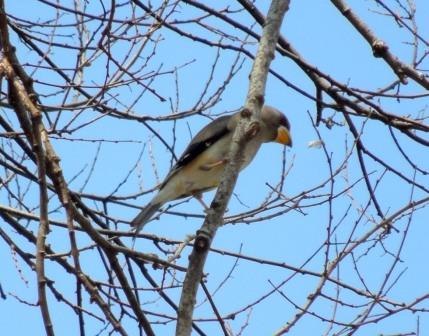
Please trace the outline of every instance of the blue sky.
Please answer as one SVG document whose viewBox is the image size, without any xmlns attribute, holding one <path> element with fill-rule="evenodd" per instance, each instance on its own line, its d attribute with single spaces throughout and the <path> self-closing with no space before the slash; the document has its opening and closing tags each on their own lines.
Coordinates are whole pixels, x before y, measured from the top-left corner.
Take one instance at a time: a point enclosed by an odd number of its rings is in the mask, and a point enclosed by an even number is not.
<svg viewBox="0 0 429 336">
<path fill-rule="evenodd" d="M 73 134 L 74 138 L 120 140 L 120 143 L 75 141 L 51 140 L 60 156 L 65 176 L 70 180 L 82 170 L 81 174 L 69 184 L 71 189 L 79 190 L 90 175 L 84 193 L 108 196 L 126 179 L 115 195 L 124 196 L 151 188 L 166 175 L 172 162 L 171 153 L 141 123 L 104 117 Z M 292 1 L 281 31 L 307 61 L 332 77 L 351 86 L 375 91 L 396 79 L 391 70 L 381 59 L 375 59 L 368 45 L 329 2 L 308 1 Z M 257 223 L 228 225 L 219 230 L 214 243 L 215 248 L 298 267 L 320 273 L 323 269 L 325 254 L 324 244 L 329 216 L 329 205 L 309 206 L 325 198 L 331 187 L 328 183 L 302 202 L 302 211 L 290 211 L 281 216 Z M 378 290 L 394 260 L 393 256 L 400 247 L 403 233 L 407 233 L 400 263 L 394 267 L 388 286 L 400 275 L 399 279 L 388 294 L 393 301 L 408 302 L 428 292 L 429 273 L 424 266 L 428 248 L 428 209 L 420 209 L 411 219 L 410 229 L 406 230 L 408 216 L 397 222 L 399 233 L 394 232 L 373 248 L 371 240 L 356 250 L 357 265 L 370 290 Z M 279 284 L 291 277 L 281 289 L 296 304 L 303 305 L 320 280 L 317 276 L 295 274 L 288 269 L 211 253 L 205 268 L 208 289 L 213 291 L 227 278 L 226 282 L 213 297 L 223 315 L 239 310 L 273 289 L 272 284 Z M 291 198 L 329 179 L 329 170 L 323 150 L 308 146 L 309 142 L 318 139 L 310 118 L 315 118 L 316 108 L 313 102 L 270 75 L 265 102 L 285 112 L 291 122 L 294 147 L 285 151 L 287 170 L 284 194 Z M 156 36 L 162 39 L 157 47 L 156 56 L 147 67 L 147 74 L 161 66 L 165 71 L 189 63 L 178 71 L 179 102 L 176 101 L 176 78 L 168 73 L 151 84 L 158 93 L 178 104 L 178 111 L 190 110 L 201 94 L 218 51 L 162 29 Z M 372 206 L 361 220 L 361 209 L 369 200 L 355 153 L 351 155 L 346 168 L 336 176 L 333 188 L 338 193 L 356 182 L 352 188 L 333 201 L 333 226 L 338 225 L 335 234 L 339 249 L 352 233 L 355 240 L 371 229 L 378 219 Z M 265 144 L 249 167 L 241 173 L 226 215 L 234 215 L 258 206 L 278 181 L 282 171 L 283 148 L 276 144 Z M 296 308 L 279 294 L 274 294 L 228 322 L 236 333 L 251 314 L 244 335 L 265 335 L 274 333 L 297 313 Z M 353 1 L 349 4 L 402 61 L 408 63 L 412 58 L 409 33 L 389 18 L 378 13 L 381 9 L 371 1 Z M 367 159 L 372 184 L 382 177 L 376 191 L 384 212 L 391 214 L 408 203 L 411 198 L 417 199 L 425 196 L 424 192 L 412 189 L 395 175 L 384 172 L 381 166 Z M 0 251 L 3 260 L 0 281 L 6 292 L 18 294 L 21 299 L 35 303 L 37 298 L 35 274 L 15 259 L 8 246 L 1 242 Z M 356 124 L 363 129 L 362 139 L 368 148 L 412 179 L 412 172 L 406 161 L 399 155 L 388 130 L 381 123 L 356 119 Z M 0 320 L 6 334 L 44 334 L 39 308 L 21 304 L 9 294 L 6 301 L 0 301 L 0 309 L 8 309 Z M 353 145 L 353 140 L 340 113 L 324 109 L 324 117 L 332 116 L 339 125 L 329 129 L 321 124 L 319 131 L 332 160 L 333 170 L 342 165 Z M 180 154 L 193 135 L 210 120 L 207 116 L 193 116 L 176 122 L 150 122 L 151 126 L 169 143 L 173 143 L 176 156 Z M 379 323 L 366 325 L 355 335 L 370 335 L 404 333 L 415 330 L 418 322 L 422 336 L 429 331 L 429 319 L 425 313 L 410 314 L 404 312 Z M 243 104 L 247 93 L 247 79 L 252 63 L 244 57 L 242 68 L 227 87 L 220 102 L 205 112 L 209 117 L 237 109 Z M 202 219 L 165 214 L 145 227 L 145 232 L 180 240 L 196 231 L 202 223 Z M 315 94 L 314 85 L 292 61 L 277 55 L 272 68 L 307 93 Z M 57 335 L 77 335 L 74 312 L 50 296 Z M 416 100 L 382 99 L 378 101 L 387 111 L 401 115 L 417 115 L 418 111 L 426 112 L 429 101 L 427 97 Z M 163 102 L 147 92 L 132 108 L 131 112 L 139 115 L 164 116 L 172 113 L 169 101 Z M 54 13 L 35 0 L 27 3 L 8 0 L 5 6 L 10 13 L 30 19 L 51 17 Z M 209 92 L 213 93 L 222 82 L 237 56 L 232 51 L 222 51 Z M 328 323 L 307 315 L 292 331 L 292 335 L 322 334 L 328 330 Z M 122 110 L 142 92 L 143 86 L 135 84 L 115 89 L 117 104 L 112 99 L 109 104 Z M 426 170 L 429 164 L 425 146 L 417 145 L 398 132 L 397 136 L 409 155 Z M 344 282 L 360 289 L 364 288 L 351 260 L 347 257 L 334 274 Z M 46 271 L 72 300 L 75 281 L 61 269 L 49 263 Z M 102 282 L 106 278 L 95 252 L 81 253 L 82 267 Z M 102 84 L 106 62 L 101 56 L 85 70 L 85 84 Z M 54 230 L 47 240 L 59 254 L 69 249 L 67 231 Z M 429 11 L 429 2 L 418 0 L 416 4 L 418 25 L 422 36 L 429 36 L 429 27 L 423 15 Z M 329 319 L 334 312 L 333 303 L 320 297 L 309 310 Z M 145 309 L 174 314 L 157 295 L 147 293 Z M 138 211 L 127 206 L 109 206 L 109 213 L 116 218 L 129 221 Z M 189 200 L 173 209 L 202 216 L 202 207 L 196 200 Z M 22 47 L 19 40 L 12 36 L 21 63 L 35 62 L 35 55 Z M 56 48 L 52 56 L 64 67 L 74 67 L 75 58 Z M 341 307 L 335 318 L 345 323 L 350 322 L 359 310 L 355 307 Z M 339 298 L 357 306 L 367 303 L 359 296 L 341 287 Z M 33 77 L 43 82 L 57 83 L 61 80 L 48 71 L 38 70 Z M 139 251 L 161 253 L 150 241 L 138 240 L 135 247 Z M 221 333 L 217 322 L 203 322 L 199 324 L 209 336 Z M 158 335 L 170 335 L 174 329 L 174 323 L 154 325 Z M 101 322 L 87 319 L 88 335 L 97 334 L 103 327 Z M 206 302 L 195 311 L 195 318 L 213 316 Z M 190 7 L 183 4 L 176 15 L 177 19 L 193 16 Z M 89 109 L 72 124 L 79 125 L 97 115 Z M 401 88 L 401 93 L 424 93 L 422 89 L 412 84 Z M 149 194 L 129 203 L 142 206 L 154 195 Z M 48 93 L 59 90 L 37 82 L 36 89 Z M 32 189 L 27 200 L 37 207 L 37 189 Z M 335 297 L 337 288 L 331 284 L 324 287 L 324 293 Z M 252 23 L 247 15 L 237 14 L 236 19 L 248 26 Z M 74 114 L 65 112 L 59 124 L 68 124 Z M 45 97 L 46 104 L 59 105 L 58 96 Z M 118 58 L 127 52 L 120 43 L 114 50 Z M 142 153 L 137 172 L 125 178 Z M 417 173 L 417 182 L 428 186 L 428 177 Z M 82 247 L 90 244 L 84 234 L 77 236 Z M 63 212 L 52 212 L 52 219 L 64 220 Z M 268 2 L 256 1 L 258 8 L 266 12 Z M 186 267 L 188 249 L 177 263 Z M 180 291 L 168 290 L 170 296 L 178 302 Z M 130 322 L 125 319 L 124 326 L 130 326 L 129 334 L 138 334 Z M 160 281 L 164 274 L 153 270 L 152 275 Z M 32 246 L 20 239 L 19 244 L 31 250 Z M 208 203 L 213 198 L 213 192 L 203 196 Z M 32 222 L 28 228 L 36 231 L 38 223 Z M 225 1 L 208 4 L 221 8 Z M 189 27 L 192 32 L 199 33 L 201 28 Z M 328 258 L 336 257 L 334 246 Z M 128 230 L 128 225 L 121 224 L 119 230 Z M 119 9 L 118 14 L 126 16 L 125 9 Z M 1 203 L 8 202 L 2 192 Z M 71 6 L 71 1 L 61 1 L 66 6 Z M 98 150 L 98 159 L 93 163 L 93 157 Z M 205 298 L 200 290 L 199 302 Z M 143 288 L 148 286 L 140 276 Z M 100 207 L 87 200 L 89 206 Z M 150 56 L 150 49 L 141 56 Z M 98 309 L 88 304 L 100 316 Z M 428 307 L 424 301 L 420 307 Z"/>
</svg>

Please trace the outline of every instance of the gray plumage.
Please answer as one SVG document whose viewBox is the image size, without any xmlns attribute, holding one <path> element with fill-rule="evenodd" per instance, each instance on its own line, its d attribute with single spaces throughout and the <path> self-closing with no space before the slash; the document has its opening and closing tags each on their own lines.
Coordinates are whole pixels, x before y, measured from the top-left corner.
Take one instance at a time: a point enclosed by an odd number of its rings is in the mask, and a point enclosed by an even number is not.
<svg viewBox="0 0 429 336">
<path fill-rule="evenodd" d="M 217 187 L 220 182 L 228 154 L 233 134 L 240 117 L 240 111 L 230 116 L 224 116 L 214 120 L 202 129 L 192 140 L 176 163 L 172 168 L 159 188 L 159 192 L 148 204 L 130 223 L 139 232 L 143 227 L 164 204 L 173 200 L 199 194 Z M 248 143 L 243 154 L 243 160 L 240 170 L 245 168 L 255 156 L 262 143 L 274 141 L 291 146 L 290 127 L 288 120 L 281 112 L 274 108 L 265 105 L 262 110 L 260 127 L 259 131 Z"/>
<path fill-rule="evenodd" d="M 145 206 L 140 212 L 131 222 L 131 226 L 136 228 L 137 231 L 141 230 L 144 224 L 148 222 L 152 217 L 160 208 L 163 205 L 160 203 L 156 203 L 154 204 L 151 202 Z"/>
</svg>

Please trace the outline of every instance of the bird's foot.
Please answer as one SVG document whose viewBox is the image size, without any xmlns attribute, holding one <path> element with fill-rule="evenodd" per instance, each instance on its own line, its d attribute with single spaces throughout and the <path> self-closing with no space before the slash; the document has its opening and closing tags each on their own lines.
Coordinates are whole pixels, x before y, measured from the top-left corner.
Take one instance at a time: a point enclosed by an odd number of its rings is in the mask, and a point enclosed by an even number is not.
<svg viewBox="0 0 429 336">
<path fill-rule="evenodd" d="M 200 193 L 193 195 L 199 203 L 203 206 L 205 214 L 206 213 L 207 213 L 209 209 L 209 205 L 208 207 L 207 205 L 204 201 L 202 197 L 202 194 Z"/>
<path fill-rule="evenodd" d="M 204 171 L 208 171 L 212 169 L 221 165 L 222 165 L 226 164 L 228 160 L 227 159 L 223 159 L 212 163 L 208 163 L 200 166 L 199 169 Z"/>
<path fill-rule="evenodd" d="M 246 131 L 246 136 L 250 138 L 253 138 L 260 130 L 260 123 L 258 121 L 255 121 L 251 122 L 247 130 Z"/>
</svg>

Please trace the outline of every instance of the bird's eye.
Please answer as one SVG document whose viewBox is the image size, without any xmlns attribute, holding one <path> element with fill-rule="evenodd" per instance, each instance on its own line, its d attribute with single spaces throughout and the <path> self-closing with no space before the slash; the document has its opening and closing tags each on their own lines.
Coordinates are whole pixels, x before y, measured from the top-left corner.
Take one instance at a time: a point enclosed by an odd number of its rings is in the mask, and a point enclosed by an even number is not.
<svg viewBox="0 0 429 336">
<path fill-rule="evenodd" d="M 290 124 L 287 118 L 286 118 L 283 114 L 280 122 L 280 124 L 284 126 L 289 130 L 290 130 Z"/>
</svg>

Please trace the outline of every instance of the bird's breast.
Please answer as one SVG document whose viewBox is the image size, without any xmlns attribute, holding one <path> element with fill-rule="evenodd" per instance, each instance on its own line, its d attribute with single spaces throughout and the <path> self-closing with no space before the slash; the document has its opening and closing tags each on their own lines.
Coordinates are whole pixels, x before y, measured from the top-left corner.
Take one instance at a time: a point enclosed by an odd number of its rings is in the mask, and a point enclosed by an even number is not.
<svg viewBox="0 0 429 336">
<path fill-rule="evenodd" d="M 219 184 L 226 164 L 225 160 L 228 156 L 232 137 L 232 135 L 221 139 L 205 150 L 193 160 L 183 167 L 173 175 L 160 191 L 158 197 L 165 202 L 197 194 L 216 188 Z M 243 155 L 243 161 L 240 170 L 246 167 L 254 157 L 262 142 L 252 139 L 246 146 Z"/>
</svg>

